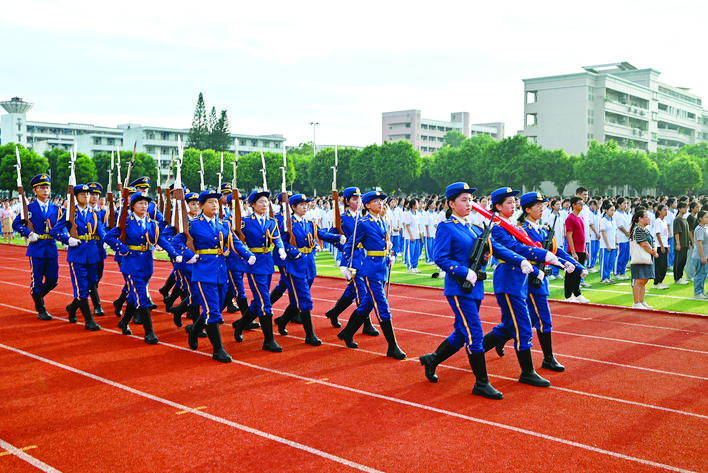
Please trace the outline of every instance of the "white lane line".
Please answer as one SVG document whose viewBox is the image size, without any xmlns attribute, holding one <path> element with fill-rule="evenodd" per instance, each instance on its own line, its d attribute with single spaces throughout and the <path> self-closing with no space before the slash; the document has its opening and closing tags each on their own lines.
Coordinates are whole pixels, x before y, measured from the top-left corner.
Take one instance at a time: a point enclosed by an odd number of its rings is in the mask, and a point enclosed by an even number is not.
<svg viewBox="0 0 708 473">
<path fill-rule="evenodd" d="M 50 473 L 62 473 L 58 470 L 30 455 L 29 455 L 22 450 L 0 439 L 0 447 L 10 453 L 10 454 L 14 455 L 38 469 L 45 472 Z"/>
<path fill-rule="evenodd" d="M 297 442 L 231 421 L 173 401 L 138 390 L 128 386 L 58 362 L 21 350 L 6 345 L 0 344 L 1 348 L 15 353 L 88 378 L 93 380 L 125 391 L 130 393 L 171 407 L 181 411 L 187 412 L 224 425 L 292 447 L 355 469 L 369 473 L 384 473 L 379 470 L 372 468 Z M 45 471 L 57 471 L 53 469 Z"/>
<path fill-rule="evenodd" d="M 233 360 L 235 364 L 268 372 L 277 375 L 289 377 L 313 384 L 318 384 L 335 389 L 340 389 L 357 394 L 464 420 L 539 438 L 564 445 L 574 447 L 612 457 L 675 472 L 690 473 L 694 472 L 669 465 L 604 449 L 557 437 L 517 427 L 499 423 L 417 403 L 335 384 L 325 381 L 254 365 L 237 360 Z M 331 460 L 363 471 L 372 472 L 379 471 L 305 445 L 224 419 L 130 387 L 73 367 L 0 343 L 0 348 L 25 356 L 126 391 L 131 393 L 178 409 L 187 411 L 212 421 L 233 427 Z M 196 352 L 203 355 L 208 356 L 206 353 Z"/>
</svg>

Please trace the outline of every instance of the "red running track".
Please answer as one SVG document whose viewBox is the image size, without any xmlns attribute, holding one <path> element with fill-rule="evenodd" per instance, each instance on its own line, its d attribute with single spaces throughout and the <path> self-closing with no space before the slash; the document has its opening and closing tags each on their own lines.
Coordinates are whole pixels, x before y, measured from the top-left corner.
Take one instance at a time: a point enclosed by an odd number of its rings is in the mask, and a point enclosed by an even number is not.
<svg viewBox="0 0 708 473">
<path fill-rule="evenodd" d="M 201 338 L 199 351 L 188 350 L 184 331 L 175 327 L 156 290 L 169 273 L 169 264 L 156 261 L 152 297 L 162 307 L 152 313 L 160 344 L 148 347 L 142 340 L 142 327 L 133 327 L 135 336 L 121 336 L 113 314 L 97 319 L 104 329 L 93 333 L 67 323 L 64 307 L 72 298 L 66 265 L 62 262 L 60 286 L 47 297 L 47 306 L 55 321 L 38 321 L 28 292 L 29 268 L 23 248 L 1 245 L 0 272 L 0 472 L 69 471 L 113 472 L 166 471 L 334 471 L 439 472 L 462 471 L 708 471 L 708 319 L 585 305 L 553 303 L 556 358 L 568 368 L 564 374 L 538 370 L 553 383 L 551 388 L 536 388 L 518 383 L 519 366 L 514 356 L 487 353 L 490 380 L 506 397 L 498 402 L 471 395 L 474 380 L 463 352 L 454 356 L 438 369 L 440 383 L 429 384 L 416 357 L 433 350 L 451 331 L 453 316 L 440 290 L 392 285 L 391 302 L 398 341 L 410 359 L 401 362 L 385 357 L 386 345 L 382 337 L 357 336 L 359 350 L 346 349 L 322 313 L 334 303 L 345 286 L 341 279 L 318 278 L 313 288 L 315 330 L 325 343 L 320 347 L 305 346 L 302 326 L 291 325 L 289 337 L 276 336 L 285 352 L 278 354 L 261 351 L 262 336 L 259 331 L 245 332 L 245 342 L 237 344 L 227 323 L 221 327 L 226 349 L 235 361 L 226 365 L 212 361 L 209 342 Z M 118 295 L 123 279 L 110 261 L 100 289 L 105 310 Z M 500 313 L 491 294 L 484 301 L 481 314 L 485 331 L 498 322 Z M 539 367 L 542 355 L 534 346 L 534 360 Z M 287 300 L 276 303 L 276 313 L 282 312 Z M 225 313 L 228 323 L 236 317 Z"/>
</svg>

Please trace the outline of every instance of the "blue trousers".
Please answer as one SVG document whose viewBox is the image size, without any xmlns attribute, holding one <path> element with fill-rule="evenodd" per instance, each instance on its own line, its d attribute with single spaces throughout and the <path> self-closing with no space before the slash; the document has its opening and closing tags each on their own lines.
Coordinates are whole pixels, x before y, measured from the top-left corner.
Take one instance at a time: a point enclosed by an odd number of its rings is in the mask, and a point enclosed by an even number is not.
<svg viewBox="0 0 708 473">
<path fill-rule="evenodd" d="M 598 256 L 600 240 L 590 240 L 590 253 L 587 268 L 594 268 L 598 260 Z"/>
<path fill-rule="evenodd" d="M 434 260 L 434 249 L 435 239 L 434 237 L 430 237 L 425 239 L 426 247 L 426 263 L 432 263 Z"/>
<path fill-rule="evenodd" d="M 93 284 L 95 280 L 95 265 L 91 264 L 73 263 L 69 263 L 70 273 L 73 288 L 74 298 L 82 300 L 89 298 L 89 289 Z"/>
<path fill-rule="evenodd" d="M 46 292 L 48 292 L 58 285 L 58 270 L 59 272 L 58 258 L 30 257 L 29 258 L 31 269 L 31 281 L 30 285 L 31 293 L 36 293 L 41 292 L 46 289 Z"/>
<path fill-rule="evenodd" d="M 674 259 L 675 257 L 673 241 L 675 239 L 671 236 L 668 240 L 669 251 L 668 258 L 668 266 L 674 267 Z"/>
<path fill-rule="evenodd" d="M 402 254 L 403 251 L 402 246 L 402 238 L 400 234 L 398 235 L 393 235 L 392 234 L 391 239 L 393 246 L 392 250 L 393 249 L 396 254 Z"/>
<path fill-rule="evenodd" d="M 272 278 L 272 274 L 262 275 L 264 274 L 253 274 L 247 273 L 247 276 L 250 288 L 254 298 L 249 307 L 250 312 L 256 313 L 261 317 L 268 315 L 272 315 L 272 307 L 270 299 L 270 286 Z"/>
<path fill-rule="evenodd" d="M 191 277 L 192 275 L 191 271 L 178 270 L 175 274 L 176 280 L 179 282 L 181 291 L 186 291 L 188 295 L 187 304 L 189 306 L 194 306 L 200 304 L 199 289 L 197 283 L 193 282 Z"/>
<path fill-rule="evenodd" d="M 459 349 L 464 345 L 468 354 L 485 352 L 482 343 L 484 335 L 479 314 L 479 308 L 482 300 L 472 299 L 468 297 L 451 296 L 447 296 L 447 300 L 451 307 L 455 316 L 454 329 L 453 333 L 448 338 L 448 343 Z"/>
<path fill-rule="evenodd" d="M 98 284 L 101 280 L 103 275 L 104 269 L 105 264 L 104 266 L 105 261 L 104 259 L 100 259 L 96 264 L 94 274 L 94 279 L 93 283 Z"/>
<path fill-rule="evenodd" d="M 408 247 L 408 259 L 407 263 L 408 269 L 417 268 L 421 254 L 421 242 L 420 238 L 415 240 L 406 240 Z"/>
<path fill-rule="evenodd" d="M 358 314 L 362 316 L 368 316 L 373 309 L 379 323 L 383 321 L 387 321 L 391 320 L 391 314 L 389 305 L 385 295 L 385 289 L 384 291 L 385 280 L 378 280 L 364 277 L 367 289 L 367 291 L 357 309 Z"/>
<path fill-rule="evenodd" d="M 223 284 L 203 282 L 196 282 L 198 288 L 199 298 L 202 310 L 202 314 L 207 324 L 214 323 L 219 323 L 224 322 L 221 313 L 227 290 L 227 284 Z"/>
<path fill-rule="evenodd" d="M 141 308 L 149 308 L 151 305 L 151 301 L 148 294 L 147 285 L 150 278 L 136 277 L 128 274 L 124 274 L 128 291 L 127 304 L 135 307 L 136 309 Z"/>
<path fill-rule="evenodd" d="M 602 258 L 601 273 L 601 279 L 609 279 L 611 275 L 614 270 L 617 257 L 617 250 L 613 248 L 614 249 L 605 249 L 599 250 Z"/>
<path fill-rule="evenodd" d="M 551 315 L 549 305 L 547 300 L 547 296 L 535 294 L 529 294 L 526 301 L 532 325 L 538 331 L 544 333 L 548 333 L 552 331 L 552 326 Z"/>
<path fill-rule="evenodd" d="M 367 287 L 363 277 L 357 273 L 353 279 L 349 281 L 347 286 L 342 297 L 351 298 L 356 301 L 357 306 L 360 305 L 363 298 L 367 292 Z"/>
<path fill-rule="evenodd" d="M 516 351 L 523 351 L 532 347 L 532 326 L 530 317 L 528 311 L 526 300 L 517 295 L 502 293 L 497 293 L 496 298 L 502 313 L 502 322 L 493 328 L 492 332 L 497 339 L 502 340 L 514 339 L 514 346 Z"/>
<path fill-rule="evenodd" d="M 245 290 L 245 286 L 243 281 L 243 277 L 244 273 L 239 271 L 235 271 L 229 270 L 228 272 L 230 285 L 234 295 L 238 299 L 246 299 L 247 297 Z"/>
<path fill-rule="evenodd" d="M 312 299 L 310 289 L 315 279 L 307 280 L 309 279 L 295 277 L 291 274 L 287 274 L 286 279 L 290 304 L 295 307 L 301 312 L 306 311 L 311 311 L 313 307 Z"/>
<path fill-rule="evenodd" d="M 620 275 L 624 275 L 626 272 L 626 268 L 629 261 L 630 255 L 630 242 L 620 242 L 616 261 L 616 267 L 615 274 Z"/>
</svg>

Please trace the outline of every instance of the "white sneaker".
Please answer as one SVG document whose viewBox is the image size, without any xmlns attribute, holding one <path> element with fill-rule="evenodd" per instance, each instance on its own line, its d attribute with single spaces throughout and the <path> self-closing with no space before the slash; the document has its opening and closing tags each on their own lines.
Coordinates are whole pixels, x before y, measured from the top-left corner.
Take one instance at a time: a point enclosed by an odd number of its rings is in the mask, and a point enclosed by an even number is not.
<svg viewBox="0 0 708 473">
<path fill-rule="evenodd" d="M 635 309 L 646 309 L 646 307 L 640 302 L 636 303 L 633 303 L 632 308 Z"/>
<path fill-rule="evenodd" d="M 589 299 L 585 298 L 584 296 L 580 295 L 575 298 L 577 302 L 584 303 L 588 303 L 590 302 Z"/>
<path fill-rule="evenodd" d="M 565 302 L 575 303 L 578 302 L 574 296 L 572 294 L 570 297 L 565 299 Z"/>
<path fill-rule="evenodd" d="M 675 284 L 680 285 L 685 285 L 689 284 L 689 282 L 683 278 L 681 278 L 675 282 Z"/>
<path fill-rule="evenodd" d="M 605 279 L 601 280 L 601 283 L 606 284 L 613 284 L 611 283 L 615 282 L 610 279 Z"/>
<path fill-rule="evenodd" d="M 588 273 L 595 273 L 599 272 L 599 269 L 598 269 L 594 267 L 589 269 L 588 268 Z"/>
<path fill-rule="evenodd" d="M 411 268 L 406 271 L 410 274 L 415 274 L 416 272 L 415 268 Z"/>
<path fill-rule="evenodd" d="M 651 309 L 649 310 L 653 309 L 653 307 L 648 305 L 645 301 L 642 301 L 641 304 L 647 309 Z"/>
<path fill-rule="evenodd" d="M 582 282 L 580 283 L 580 287 L 585 288 L 589 288 L 593 286 L 590 283 Z"/>
<path fill-rule="evenodd" d="M 628 280 L 629 278 L 629 277 L 623 274 L 619 274 L 621 275 L 616 275 L 615 278 L 617 280 Z"/>
<path fill-rule="evenodd" d="M 707 300 L 708 298 L 705 294 L 701 293 L 694 295 L 693 299 L 698 300 Z"/>
<path fill-rule="evenodd" d="M 662 283 L 657 284 L 653 285 L 653 289 L 663 290 L 664 289 L 669 289 L 667 288 L 669 287 Z"/>
</svg>

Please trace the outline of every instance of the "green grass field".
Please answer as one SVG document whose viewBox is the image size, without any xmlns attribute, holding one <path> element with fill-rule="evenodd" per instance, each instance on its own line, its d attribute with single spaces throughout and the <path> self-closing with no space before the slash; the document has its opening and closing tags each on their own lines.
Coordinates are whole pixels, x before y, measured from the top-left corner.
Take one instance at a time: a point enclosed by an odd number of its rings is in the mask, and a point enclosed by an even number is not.
<svg viewBox="0 0 708 473">
<path fill-rule="evenodd" d="M 693 285 L 673 285 L 673 274 L 669 271 L 663 283 L 669 285 L 669 289 L 661 290 L 653 289 L 652 281 L 648 282 L 647 289 L 646 302 L 655 309 L 698 314 L 708 315 L 708 301 L 693 300 Z M 582 293 L 593 303 L 630 307 L 633 302 L 631 281 L 621 281 L 608 285 L 600 283 L 600 273 L 596 273 L 587 275 L 585 282 L 590 283 L 592 288 L 582 288 Z M 432 274 L 438 270 L 435 266 L 423 264 L 422 260 L 418 267 L 422 272 L 418 274 L 408 274 L 405 266 L 399 262 L 394 265 L 391 278 L 393 283 L 398 283 L 442 288 L 444 284 L 444 273 L 440 273 L 440 278 L 431 278 Z M 323 250 L 317 257 L 318 274 L 325 276 L 342 277 L 341 273 L 330 253 Z M 563 278 L 556 280 L 550 281 L 550 299 L 564 299 Z M 490 270 L 486 284 L 486 290 L 491 293 L 493 289 L 492 282 L 493 274 Z M 163 252 L 156 252 L 155 257 L 162 260 L 167 260 L 167 255 Z M 24 245 L 24 239 L 15 237 L 13 244 Z"/>
</svg>

